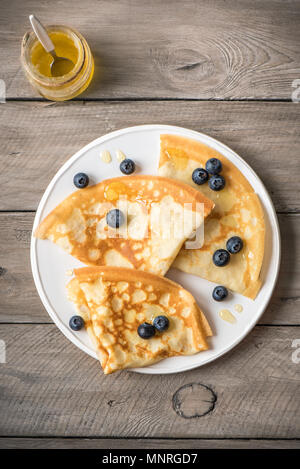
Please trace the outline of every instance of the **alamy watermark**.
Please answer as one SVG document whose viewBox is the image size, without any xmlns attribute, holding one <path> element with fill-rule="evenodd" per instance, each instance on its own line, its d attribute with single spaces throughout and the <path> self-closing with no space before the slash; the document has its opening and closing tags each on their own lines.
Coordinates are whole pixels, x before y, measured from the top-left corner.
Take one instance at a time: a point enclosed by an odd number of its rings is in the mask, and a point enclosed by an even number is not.
<svg viewBox="0 0 300 469">
<path fill-rule="evenodd" d="M 293 88 L 295 88 L 291 95 L 291 98 L 294 103 L 299 103 L 300 101 L 300 78 L 298 79 L 293 80 L 292 85 Z"/>
<path fill-rule="evenodd" d="M 292 342 L 292 347 L 296 349 L 297 350 L 293 351 L 291 358 L 293 363 L 298 364 L 300 363 L 300 339 L 294 339 Z"/>
<path fill-rule="evenodd" d="M 6 346 L 5 341 L 0 339 L 0 363 L 6 363 Z"/>
<path fill-rule="evenodd" d="M 116 205 L 119 212 L 116 228 L 110 226 L 105 217 L 98 223 L 96 230 L 96 234 L 99 239 L 112 238 L 119 238 L 136 240 L 136 241 L 149 238 L 158 242 L 187 240 L 185 244 L 185 249 L 198 249 L 203 246 L 204 238 L 204 203 L 192 203 L 176 204 L 166 196 L 160 203 L 152 202 L 149 206 L 139 202 L 129 202 L 126 196 L 121 196 L 114 205 L 107 202 L 105 209 L 109 215 L 110 210 L 114 211 Z"/>
<path fill-rule="evenodd" d="M 6 101 L 6 86 L 4 80 L 0 79 L 0 103 L 5 103 Z"/>
</svg>

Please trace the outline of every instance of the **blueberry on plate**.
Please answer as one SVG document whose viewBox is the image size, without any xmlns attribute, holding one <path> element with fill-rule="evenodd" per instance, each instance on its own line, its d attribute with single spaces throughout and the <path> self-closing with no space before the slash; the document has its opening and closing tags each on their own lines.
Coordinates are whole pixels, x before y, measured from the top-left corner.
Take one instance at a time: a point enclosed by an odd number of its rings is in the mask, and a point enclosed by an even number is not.
<svg viewBox="0 0 300 469">
<path fill-rule="evenodd" d="M 193 171 L 192 175 L 192 179 L 195 184 L 200 185 L 204 184 L 207 181 L 209 177 L 208 173 L 205 169 L 201 168 L 197 168 Z"/>
<path fill-rule="evenodd" d="M 155 334 L 155 327 L 152 325 L 146 322 L 145 322 L 138 326 L 138 334 L 141 338 L 146 339 L 148 339 L 154 336 Z"/>
<path fill-rule="evenodd" d="M 72 330 L 77 331 L 83 328 L 84 326 L 84 321 L 82 317 L 78 315 L 75 315 L 71 317 L 69 321 L 69 325 Z"/>
<path fill-rule="evenodd" d="M 222 190 L 225 186 L 225 180 L 223 176 L 219 175 L 215 175 L 211 177 L 209 181 L 209 185 L 210 189 L 215 190 L 213 191 L 218 191 Z"/>
<path fill-rule="evenodd" d="M 228 291 L 226 287 L 222 286 L 216 286 L 213 291 L 212 295 L 214 300 L 219 301 L 223 301 L 228 295 Z"/>
<path fill-rule="evenodd" d="M 215 251 L 213 255 L 213 261 L 216 266 L 220 266 L 221 267 L 227 265 L 230 259 L 230 255 L 228 251 L 224 249 L 219 249 Z"/>
<path fill-rule="evenodd" d="M 124 224 L 125 218 L 123 212 L 118 209 L 111 209 L 106 215 L 106 221 L 109 226 L 113 228 L 118 228 L 122 225 Z"/>
<path fill-rule="evenodd" d="M 161 332 L 167 330 L 169 326 L 169 321 L 167 317 L 162 315 L 154 318 L 153 323 L 154 328 Z"/>
<path fill-rule="evenodd" d="M 214 175 L 219 174 L 222 170 L 222 164 L 220 160 L 216 158 L 210 158 L 206 163 L 206 169 L 208 173 Z"/>
<path fill-rule="evenodd" d="M 75 186 L 80 189 L 85 188 L 89 183 L 89 178 L 87 174 L 83 173 L 78 173 L 74 176 L 73 181 Z"/>
<path fill-rule="evenodd" d="M 135 170 L 135 164 L 133 160 L 129 159 L 124 159 L 120 164 L 120 169 L 122 173 L 128 175 L 132 174 Z"/>
<path fill-rule="evenodd" d="M 240 252 L 243 247 L 243 243 L 242 239 L 238 236 L 234 236 L 227 240 L 226 246 L 227 250 L 232 254 L 236 254 L 236 253 Z"/>
</svg>

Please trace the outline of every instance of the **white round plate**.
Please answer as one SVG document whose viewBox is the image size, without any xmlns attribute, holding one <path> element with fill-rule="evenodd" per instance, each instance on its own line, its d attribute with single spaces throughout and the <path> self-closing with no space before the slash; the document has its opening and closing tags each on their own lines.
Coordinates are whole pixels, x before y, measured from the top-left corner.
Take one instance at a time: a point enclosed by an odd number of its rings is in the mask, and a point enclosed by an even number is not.
<svg viewBox="0 0 300 469">
<path fill-rule="evenodd" d="M 137 163 L 138 172 L 146 174 L 157 174 L 160 140 L 160 134 L 165 133 L 174 134 L 192 138 L 210 146 L 224 155 L 243 173 L 259 196 L 264 209 L 266 228 L 265 254 L 261 274 L 263 285 L 257 297 L 254 301 L 235 293 L 229 295 L 228 299 L 220 305 L 212 299 L 211 294 L 214 284 L 201 278 L 171 269 L 166 276 L 179 283 L 193 294 L 201 308 L 205 313 L 212 327 L 214 335 L 209 340 L 210 349 L 195 355 L 168 358 L 149 367 L 133 369 L 138 372 L 154 374 L 180 372 L 206 364 L 221 356 L 237 345 L 245 337 L 258 321 L 267 306 L 276 282 L 280 261 L 280 236 L 277 218 L 272 202 L 262 182 L 248 164 L 231 149 L 214 139 L 198 132 L 178 127 L 163 125 L 144 125 L 119 130 L 100 137 L 83 148 L 67 161 L 54 177 L 43 195 L 36 214 L 33 230 L 49 212 L 67 196 L 76 189 L 73 184 L 73 175 L 79 172 L 84 172 L 89 175 L 92 184 L 107 178 L 120 176 L 119 163 L 116 158 L 116 150 L 120 149 Z M 41 240 L 31 237 L 31 262 L 34 280 L 41 299 L 50 316 L 64 335 L 82 350 L 96 359 L 96 355 L 86 331 L 73 332 L 68 325 L 69 319 L 74 313 L 74 306 L 67 300 L 65 285 L 70 279 L 65 272 L 84 265 L 49 241 Z M 219 318 L 218 311 L 226 307 L 234 314 L 237 320 L 235 324 L 230 324 Z M 109 150 L 114 159 L 111 164 L 104 163 L 100 158 L 101 150 Z M 238 313 L 234 311 L 234 304 L 241 304 L 244 312 Z"/>
</svg>

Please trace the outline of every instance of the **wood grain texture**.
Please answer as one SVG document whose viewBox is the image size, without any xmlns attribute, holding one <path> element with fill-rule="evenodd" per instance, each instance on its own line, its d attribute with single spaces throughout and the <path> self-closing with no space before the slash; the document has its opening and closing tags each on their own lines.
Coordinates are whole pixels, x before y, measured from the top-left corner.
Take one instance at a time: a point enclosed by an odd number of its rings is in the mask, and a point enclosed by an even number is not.
<svg viewBox="0 0 300 469">
<path fill-rule="evenodd" d="M 0 122 L 0 181 L 1 193 L 0 210 L 34 210 L 52 177 L 65 161 L 83 146 L 105 133 L 128 126 L 151 123 L 163 123 L 182 126 L 200 131 L 218 139 L 229 146 L 243 157 L 261 177 L 269 192 L 278 211 L 296 211 L 300 209 L 295 189 L 298 185 L 300 137 L 299 130 L 300 105 L 293 103 L 249 103 L 165 101 L 166 102 L 130 102 L 90 103 L 78 102 L 60 104 L 38 103 L 8 103 L 1 105 Z"/>
<path fill-rule="evenodd" d="M 219 99 L 268 98 L 291 98 L 293 80 L 299 78 L 300 57 L 299 50 L 300 28 L 300 5 L 298 0 L 281 1 L 277 0 L 226 0 L 183 1 L 179 0 L 120 0 L 112 2 L 108 0 L 72 0 L 44 2 L 33 0 L 22 2 L 15 0 L 1 0 L 0 39 L 1 43 L 0 60 L 6 66 L 1 72 L 1 77 L 6 83 L 8 97 L 32 97 L 37 95 L 24 77 L 19 60 L 21 39 L 29 26 L 28 15 L 33 12 L 43 21 L 53 24 L 68 24 L 76 28 L 87 38 L 95 58 L 96 66 L 95 78 L 85 96 L 90 98 L 133 97 L 162 97 Z"/>
<path fill-rule="evenodd" d="M 0 448 L 3 449 L 124 449 L 214 449 L 300 449 L 300 440 L 259 440 L 251 439 L 247 440 L 227 439 L 161 439 L 132 439 L 104 438 L 100 439 L 96 438 L 92 439 L 86 438 L 28 438 L 0 438 Z"/>
<path fill-rule="evenodd" d="M 0 295 L 1 299 L 0 306 L 0 322 L 36 322 L 47 323 L 52 322 L 44 308 L 36 291 L 31 272 L 29 256 L 31 230 L 35 213 L 0 213 Z M 299 312 L 300 296 L 300 252 L 299 248 L 300 230 L 300 214 L 280 214 L 279 218 L 282 237 L 282 263 L 278 282 L 272 299 L 265 313 L 261 319 L 259 324 L 275 324 L 279 325 L 300 324 Z"/>
<path fill-rule="evenodd" d="M 0 325 L 0 338 L 6 342 L 7 363 L 0 366 L 1 384 L 0 407 L 0 436 L 112 437 L 199 438 L 300 438 L 299 364 L 292 363 L 292 340 L 299 338 L 299 327 L 258 327 L 233 351 L 212 363 L 189 372 L 169 375 L 144 375 L 126 371 L 104 376 L 97 361 L 87 356 L 67 340 L 54 325 Z M 204 385 L 213 390 L 217 398 L 213 410 L 202 417 L 184 418 L 172 409 L 175 392 L 187 384 L 194 384 L 193 393 L 184 395 L 180 405 L 185 408 L 191 399 L 195 415 L 202 406 L 202 396 L 197 385 Z"/>
</svg>

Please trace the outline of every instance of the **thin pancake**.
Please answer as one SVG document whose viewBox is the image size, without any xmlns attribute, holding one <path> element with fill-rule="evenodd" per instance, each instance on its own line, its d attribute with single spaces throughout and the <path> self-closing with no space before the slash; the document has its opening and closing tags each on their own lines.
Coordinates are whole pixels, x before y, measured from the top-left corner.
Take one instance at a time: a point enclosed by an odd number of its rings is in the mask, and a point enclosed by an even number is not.
<svg viewBox="0 0 300 469">
<path fill-rule="evenodd" d="M 70 195 L 44 219 L 35 232 L 35 236 L 42 239 L 48 239 L 59 245 L 67 252 L 88 265 L 116 265 L 144 270 L 163 275 L 169 268 L 187 237 L 197 229 L 213 208 L 213 203 L 197 191 L 189 186 L 180 182 L 156 176 L 144 176 L 129 176 L 106 180 L 96 185 L 79 190 Z M 106 221 L 106 215 L 111 209 L 119 208 L 127 217 L 128 223 L 123 225 L 118 229 L 109 228 Z M 189 210 L 183 209 L 186 203 L 190 204 Z M 183 227 L 183 212 L 185 224 Z M 182 220 L 182 227 L 178 225 Z M 204 207 L 204 213 L 200 209 Z"/>
<path fill-rule="evenodd" d="M 161 135 L 161 144 L 159 168 L 158 173 L 162 176 L 171 177 L 189 184 L 215 202 L 215 208 L 205 223 L 205 235 L 204 244 L 201 249 L 191 250 L 182 249 L 176 259 L 173 265 L 183 271 L 194 274 L 227 287 L 250 298 L 255 298 L 261 286 L 260 273 L 264 251 L 265 227 L 262 208 L 258 197 L 249 183 L 240 171 L 225 157 L 215 150 L 199 142 L 183 137 L 172 135 Z M 227 182 L 224 189 L 217 192 L 210 189 L 208 183 L 198 186 L 192 180 L 193 170 L 199 167 L 205 168 L 205 162 L 211 158 L 218 158 L 222 163 L 223 167 L 222 174 Z M 215 250 L 226 247 L 226 240 L 235 235 L 240 236 L 244 243 L 244 247 L 240 253 L 231 256 L 230 262 L 227 266 L 221 267 L 215 266 L 212 261 L 212 256 Z"/>
<path fill-rule="evenodd" d="M 148 366 L 165 358 L 178 355 L 191 355 L 208 348 L 206 337 L 212 335 L 210 327 L 204 315 L 196 303 L 192 295 L 175 282 L 160 276 L 132 269 L 111 267 L 88 267 L 75 270 L 75 277 L 67 284 L 68 298 L 75 303 L 77 311 L 85 320 L 86 326 L 95 348 L 105 374 L 111 373 L 119 369 Z M 153 319 L 159 315 L 164 315 L 168 317 L 170 325 L 168 329 L 147 340 L 140 337 L 137 332 L 138 326 L 144 322 L 152 323 Z"/>
</svg>

